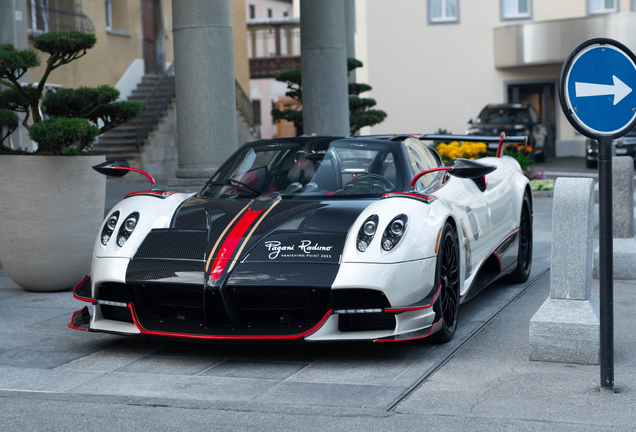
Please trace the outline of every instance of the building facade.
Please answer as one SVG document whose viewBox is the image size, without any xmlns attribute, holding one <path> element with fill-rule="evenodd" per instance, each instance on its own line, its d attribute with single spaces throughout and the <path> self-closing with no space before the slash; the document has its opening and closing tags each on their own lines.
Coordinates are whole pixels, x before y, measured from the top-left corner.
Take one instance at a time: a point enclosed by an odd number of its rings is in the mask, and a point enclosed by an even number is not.
<svg viewBox="0 0 636 432">
<path fill-rule="evenodd" d="M 463 134 L 469 127 L 468 120 L 474 119 L 486 104 L 511 102 L 530 103 L 536 108 L 548 128 L 550 137 L 546 155 L 560 157 L 585 155 L 585 139 L 569 125 L 560 108 L 557 87 L 562 64 L 572 49 L 585 40 L 596 37 L 614 38 L 636 51 L 636 2 L 632 0 L 399 0 L 388 2 L 381 0 L 356 0 L 356 53 L 366 67 L 357 70 L 359 82 L 368 82 L 373 88 L 370 95 L 388 115 L 386 120 L 365 133 L 433 133 L 440 128 Z"/>
<path fill-rule="evenodd" d="M 285 83 L 279 82 L 274 79 L 280 73 L 291 69 L 300 68 L 300 35 L 298 9 L 291 0 L 245 0 L 245 6 L 247 29 L 247 39 L 248 55 L 250 63 L 250 95 L 253 104 L 255 115 L 260 124 L 261 138 L 271 138 L 279 136 L 289 136 L 289 132 L 281 134 L 281 130 L 291 131 L 296 129 L 287 127 L 281 129 L 281 125 L 276 122 L 271 115 L 271 110 L 284 99 L 287 88 Z"/>
</svg>

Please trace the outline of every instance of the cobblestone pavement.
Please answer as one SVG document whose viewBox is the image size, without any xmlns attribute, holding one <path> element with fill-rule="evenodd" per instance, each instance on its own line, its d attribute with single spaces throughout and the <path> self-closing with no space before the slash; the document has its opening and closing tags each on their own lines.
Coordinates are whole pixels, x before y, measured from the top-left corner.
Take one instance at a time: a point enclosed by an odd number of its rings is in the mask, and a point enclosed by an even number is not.
<svg viewBox="0 0 636 432">
<path fill-rule="evenodd" d="M 216 430 L 341 430 L 346 427 L 368 430 L 413 429 L 434 423 L 437 430 L 479 429 L 558 430 L 584 430 L 608 424 L 629 429 L 636 419 L 634 397 L 634 319 L 628 318 L 636 297 L 631 283 L 617 283 L 617 296 L 631 298 L 617 306 L 617 338 L 617 383 L 624 391 L 617 395 L 594 392 L 599 367 L 537 363 L 527 361 L 528 321 L 549 293 L 551 218 L 551 198 L 535 199 L 534 265 L 529 284 L 516 285 L 495 284 L 462 306 L 457 337 L 449 344 L 435 345 L 420 341 L 397 344 L 261 345 L 215 345 L 168 342 L 73 331 L 66 327 L 72 312 L 84 305 L 72 298 L 71 293 L 40 294 L 24 292 L 0 270 L 0 413 L 0 430 L 77 430 L 81 429 Z M 430 374 L 427 380 L 392 411 L 387 411 L 415 382 Z"/>
</svg>

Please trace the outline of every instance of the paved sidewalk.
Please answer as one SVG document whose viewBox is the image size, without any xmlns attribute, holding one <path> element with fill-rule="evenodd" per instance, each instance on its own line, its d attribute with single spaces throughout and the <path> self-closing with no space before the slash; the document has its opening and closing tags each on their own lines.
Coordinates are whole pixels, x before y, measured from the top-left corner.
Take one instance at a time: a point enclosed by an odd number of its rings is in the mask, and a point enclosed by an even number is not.
<svg viewBox="0 0 636 432">
<path fill-rule="evenodd" d="M 549 294 L 549 278 L 552 199 L 535 199 L 533 284 L 529 285 L 494 285 L 463 306 L 457 336 L 450 344 L 432 345 L 420 342 L 397 344 L 275 346 L 269 345 L 211 345 L 167 342 L 74 331 L 65 328 L 71 313 L 83 305 L 72 298 L 70 293 L 40 294 L 24 292 L 0 272 L 0 430 L 224 430 L 454 430 L 609 430 L 636 430 L 636 283 L 616 281 L 616 384 L 621 393 L 598 392 L 599 367 L 527 361 L 529 320 Z M 392 412 L 386 409 L 415 382 L 434 370 L 433 374 Z M 111 201 L 119 194 L 138 185 L 109 182 Z"/>
<path fill-rule="evenodd" d="M 578 428 L 593 426 L 595 430 L 606 430 L 612 427 L 631 429 L 636 428 L 636 315 L 633 310 L 636 305 L 636 281 L 615 281 L 615 373 L 616 393 L 599 390 L 600 377 L 599 366 L 536 362 L 528 360 L 529 319 L 549 295 L 549 274 L 546 274 L 537 285 L 513 303 L 446 365 L 432 377 L 407 400 L 398 406 L 397 413 L 454 417 L 474 420 L 476 424 L 485 422 L 495 429 L 533 430 L 535 426 L 544 430 L 582 430 Z M 594 280 L 593 290 L 598 296 L 598 280 Z"/>
</svg>

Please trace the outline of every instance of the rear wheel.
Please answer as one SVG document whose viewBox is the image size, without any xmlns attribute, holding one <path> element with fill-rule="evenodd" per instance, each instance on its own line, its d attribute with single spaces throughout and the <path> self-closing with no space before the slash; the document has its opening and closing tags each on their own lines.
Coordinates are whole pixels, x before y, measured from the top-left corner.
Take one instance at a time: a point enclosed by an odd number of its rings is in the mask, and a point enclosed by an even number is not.
<svg viewBox="0 0 636 432">
<path fill-rule="evenodd" d="M 513 283 L 520 283 L 525 282 L 528 278 L 531 270 L 532 258 L 532 223 L 530 199 L 526 193 L 523 201 L 519 227 L 518 240 L 519 245 L 518 254 L 517 265 L 514 271 L 509 275 L 508 280 Z"/>
<path fill-rule="evenodd" d="M 441 317 L 442 321 L 441 328 L 429 338 L 432 342 L 443 343 L 449 342 L 454 336 L 457 327 L 459 304 L 459 282 L 460 266 L 457 236 L 451 224 L 447 222 L 440 237 L 440 243 L 438 251 L 436 274 L 436 279 L 438 286 L 441 285 L 440 293 L 437 300 L 433 306 L 436 313 L 436 323 Z"/>
</svg>

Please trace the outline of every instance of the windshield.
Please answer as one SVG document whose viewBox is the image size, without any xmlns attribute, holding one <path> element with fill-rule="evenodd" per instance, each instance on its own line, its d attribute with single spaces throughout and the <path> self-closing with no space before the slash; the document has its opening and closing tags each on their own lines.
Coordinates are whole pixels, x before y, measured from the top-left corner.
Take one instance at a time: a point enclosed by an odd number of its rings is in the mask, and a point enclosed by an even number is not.
<svg viewBox="0 0 636 432">
<path fill-rule="evenodd" d="M 531 122 L 526 108 L 504 108 L 490 107 L 484 109 L 479 116 L 477 120 L 478 123 L 497 124 L 526 124 Z"/>
<path fill-rule="evenodd" d="M 385 193 L 401 190 L 403 185 L 399 160 L 396 153 L 396 147 L 378 140 L 319 138 L 300 137 L 289 139 L 258 141 L 245 147 L 231 158 L 214 177 L 210 179 L 200 194 L 204 196 L 217 198 L 252 197 L 264 194 L 278 194 L 285 198 L 308 197 L 378 197 Z"/>
</svg>

